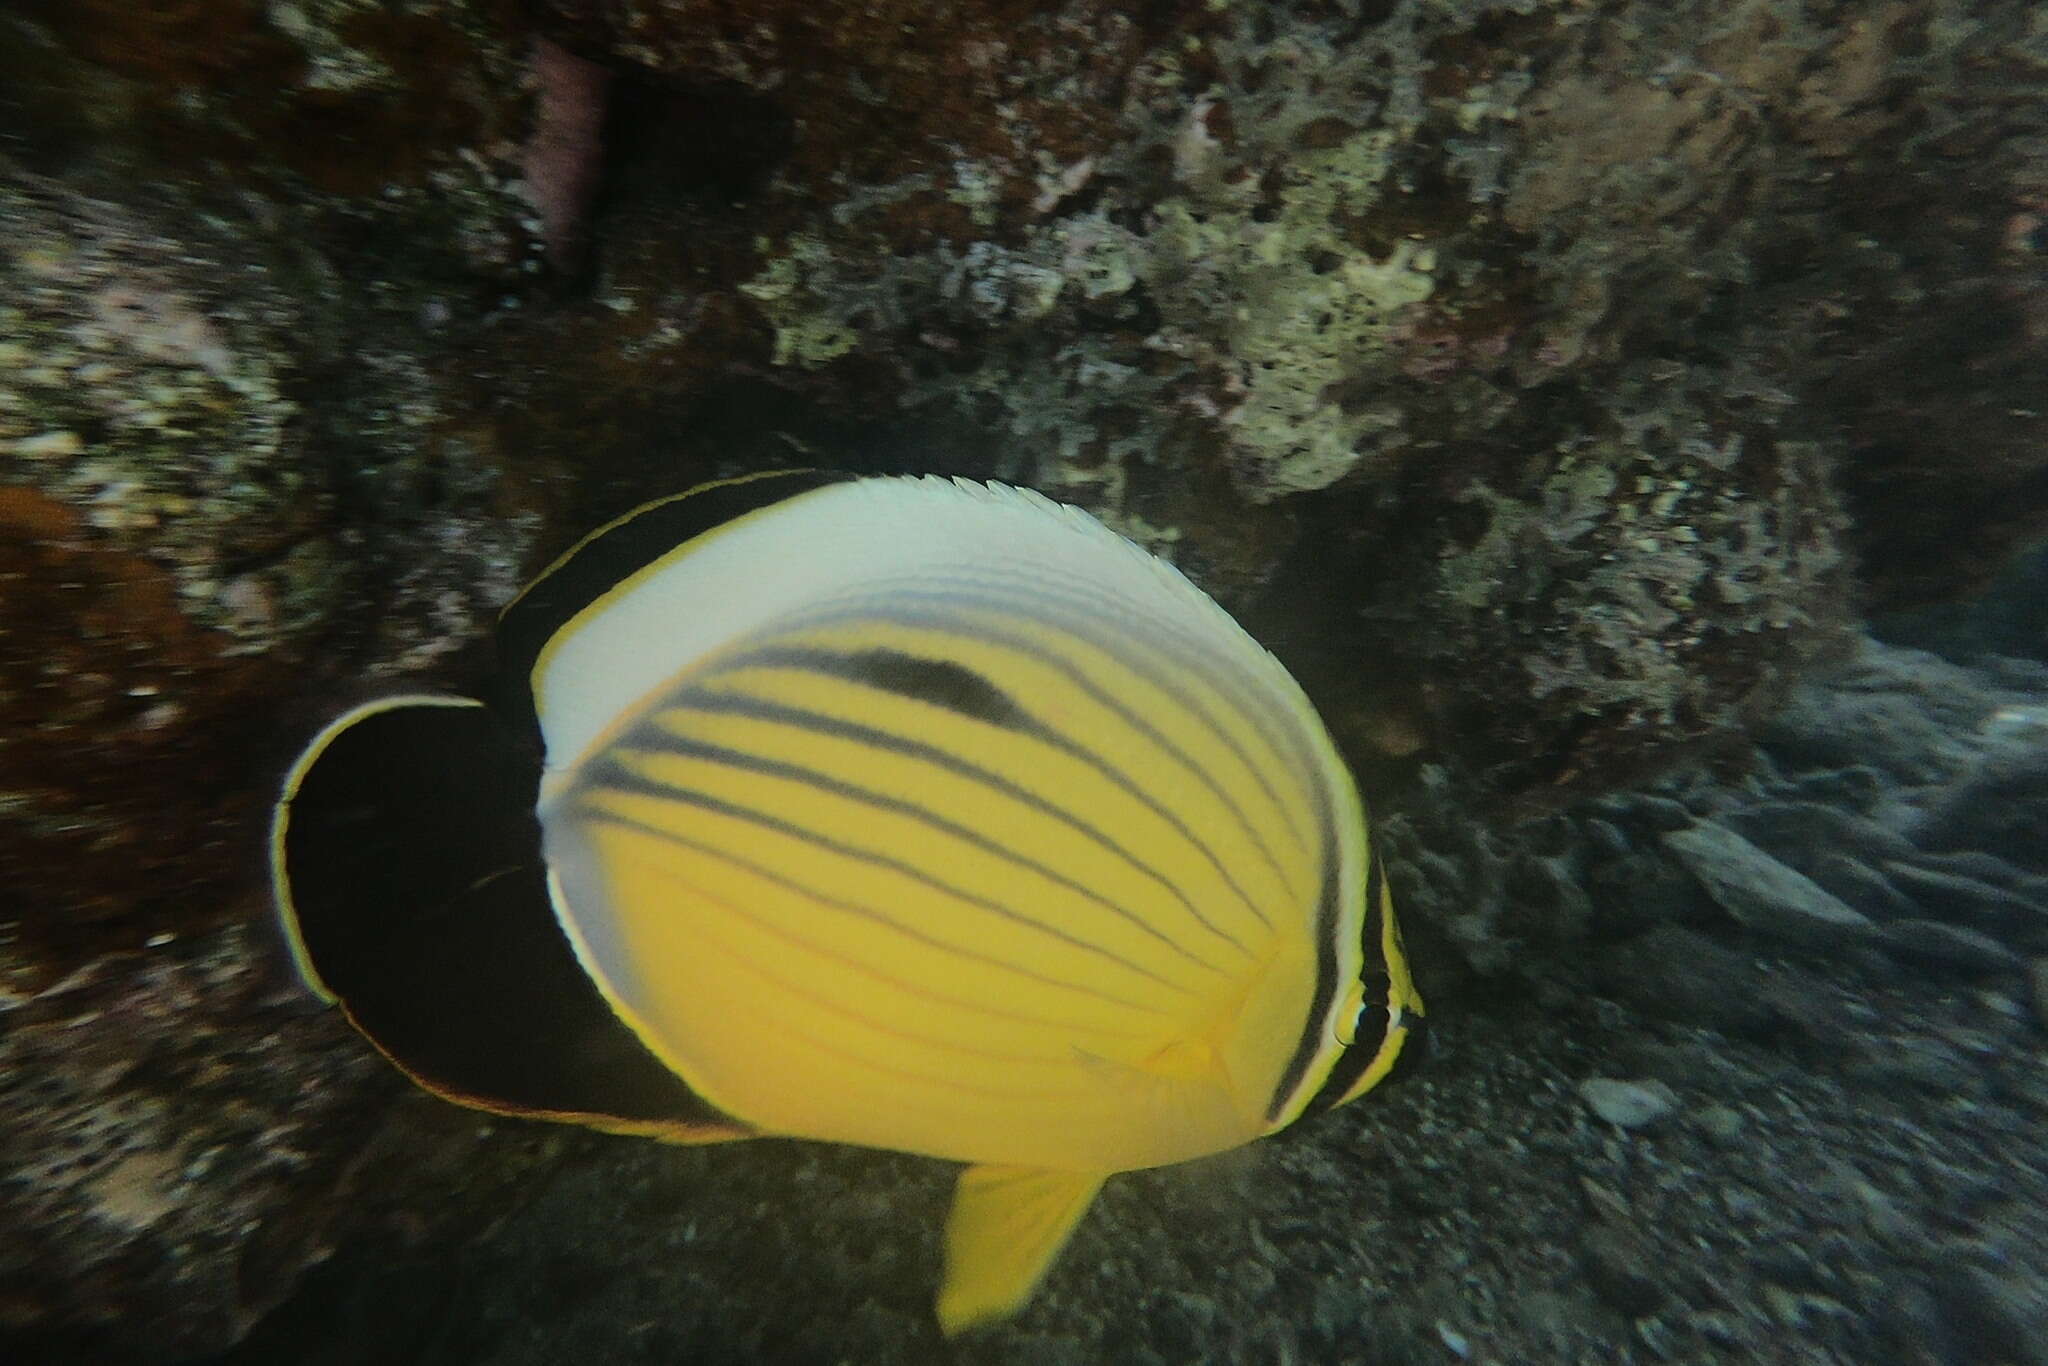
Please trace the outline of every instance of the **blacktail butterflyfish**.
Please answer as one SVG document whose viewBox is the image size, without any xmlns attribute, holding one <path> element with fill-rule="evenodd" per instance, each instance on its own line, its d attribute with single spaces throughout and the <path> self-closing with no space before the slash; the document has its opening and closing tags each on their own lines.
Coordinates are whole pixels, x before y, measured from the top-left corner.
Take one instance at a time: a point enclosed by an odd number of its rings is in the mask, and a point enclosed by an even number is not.
<svg viewBox="0 0 2048 1366">
<path fill-rule="evenodd" d="M 783 1135 L 892 1149 L 966 1163 L 948 1220 L 938 1319 L 948 1333 L 1019 1310 L 1108 1176 L 1228 1150 L 1358 1096 L 1389 1075 L 1422 1018 L 1357 789 L 1308 699 L 1282 665 L 1182 574 L 1076 509 L 1021 489 L 956 480 L 785 472 L 724 481 L 646 506 L 598 530 L 549 567 L 500 617 L 497 690 L 486 698 L 402 694 L 357 707 L 320 733 L 292 767 L 273 818 L 273 888 L 303 978 L 420 1086 L 477 1108 L 689 1143 Z"/>
</svg>

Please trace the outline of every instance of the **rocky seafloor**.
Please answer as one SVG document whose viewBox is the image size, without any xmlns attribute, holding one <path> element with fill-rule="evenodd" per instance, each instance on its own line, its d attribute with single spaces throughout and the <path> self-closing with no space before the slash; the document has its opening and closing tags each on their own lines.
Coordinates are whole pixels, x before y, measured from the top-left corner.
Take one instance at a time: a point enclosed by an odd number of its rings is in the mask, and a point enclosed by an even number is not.
<svg viewBox="0 0 2048 1366">
<path fill-rule="evenodd" d="M 1116 1177 L 1033 1304 L 1016 1322 L 950 1345 L 938 1338 L 928 1308 L 950 1167 L 917 1159 L 782 1142 L 683 1152 L 629 1140 L 577 1138 L 528 1178 L 485 1233 L 411 1241 L 389 1233 L 350 1244 L 220 1363 L 847 1362 L 1258 1363 L 1820 1362 L 2037 1366 L 2048 1349 L 2048 662 L 1991 656 L 1968 668 L 1929 653 L 1867 640 L 1850 662 L 1801 689 L 1748 752 L 1534 823 L 1474 834 L 1485 854 L 1394 863 L 1432 1016 L 1432 1053 L 1414 1078 L 1283 1136 L 1195 1166 Z"/>
</svg>

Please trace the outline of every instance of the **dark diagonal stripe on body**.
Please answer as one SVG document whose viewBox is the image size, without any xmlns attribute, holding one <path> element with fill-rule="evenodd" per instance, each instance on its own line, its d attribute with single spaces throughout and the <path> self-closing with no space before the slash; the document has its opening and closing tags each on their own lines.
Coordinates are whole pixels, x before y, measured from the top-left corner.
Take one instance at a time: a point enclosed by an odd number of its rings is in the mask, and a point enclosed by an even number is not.
<svg viewBox="0 0 2048 1366">
<path fill-rule="evenodd" d="M 1009 727 L 1091 768 L 1166 823 L 1198 852 L 1247 908 L 1269 928 L 1273 922 L 1216 855 L 1184 821 L 1106 760 L 1020 709 L 1016 720 Z M 1201 779 L 1257 840 L 1236 804 L 1216 788 L 1213 779 L 1181 750 L 1062 661 L 1042 653 L 1032 643 L 1006 634 L 999 636 L 979 628 L 961 629 L 958 624 L 941 619 L 921 620 L 870 610 L 856 620 L 952 631 L 956 635 L 993 642 L 1015 650 L 1056 671 L 1134 730 L 1146 735 Z M 862 652 L 806 646 L 765 646 L 720 662 L 720 674 L 755 666 L 811 672 L 858 683 L 865 682 L 842 662 Z M 1225 938 L 1232 938 L 1185 899 L 1188 911 L 1204 927 Z M 1283 887 L 1287 880 L 1275 863 L 1274 870 Z"/>
<path fill-rule="evenodd" d="M 1211 679 L 1224 701 L 1253 730 L 1271 753 L 1314 774 L 1318 766 L 1294 716 L 1274 713 L 1259 701 L 1266 684 L 1209 643 L 1181 627 L 1126 610 L 1124 603 L 1074 579 L 1069 590 L 1043 577 L 1056 569 L 1035 574 L 1028 590 L 1011 580 L 986 579 L 970 570 L 956 570 L 944 581 L 965 591 L 919 586 L 891 586 L 885 594 L 850 600 L 849 616 L 910 601 L 955 608 L 998 610 L 1073 637 L 1111 657 L 1200 721 L 1244 767 L 1304 853 L 1309 840 L 1286 814 L 1290 810 L 1261 768 L 1207 706 L 1167 674 L 1134 655 L 1133 647 L 1169 656 L 1162 641 L 1170 641 L 1220 667 Z M 1232 803 L 1232 809 L 1269 865 L 1278 871 L 1278 861 L 1260 833 L 1249 825 Z M 1110 614 L 1130 627 L 1127 635 L 1105 635 L 1093 628 Z M 1057 617 L 1044 611 L 1049 600 L 1069 610 Z"/>
<path fill-rule="evenodd" d="M 731 850 L 592 804 L 586 796 L 581 809 L 588 818 L 635 832 L 726 863 L 785 890 L 829 908 L 875 924 L 935 950 L 1006 971 L 1044 985 L 1100 999 L 1122 1007 L 1151 1014 L 1163 1013 L 1158 1009 L 1114 993 L 1048 976 L 1013 962 L 958 946 L 913 928 L 875 908 L 825 894 Z"/>
<path fill-rule="evenodd" d="M 996 684 L 969 668 L 954 661 L 926 659 L 907 652 L 884 647 L 857 651 L 835 660 L 835 669 L 842 677 L 916 700 L 927 702 L 968 717 L 1002 727 L 1028 726 L 1028 719 L 1014 700 Z"/>
<path fill-rule="evenodd" d="M 1281 1076 L 1268 1107 L 1267 1118 L 1269 1122 L 1279 1115 L 1287 1098 L 1299 1088 L 1309 1065 L 1322 1045 L 1322 1033 L 1337 986 L 1334 942 L 1336 922 L 1340 919 L 1337 902 L 1341 884 L 1335 858 L 1328 858 L 1325 862 L 1315 930 L 1317 946 L 1317 970 L 1315 990 L 1297 1046 Z"/>
<path fill-rule="evenodd" d="M 817 711 L 762 699 L 743 692 L 724 693 L 695 686 L 672 696 L 663 708 L 742 718 L 785 726 L 810 734 L 842 739 L 934 766 L 950 774 L 981 785 L 1042 815 L 1065 825 L 1111 853 L 1171 895 L 1196 921 L 1207 924 L 1185 889 L 1094 824 L 1015 783 L 996 772 L 929 743 Z"/>
<path fill-rule="evenodd" d="M 973 829 L 921 805 L 839 779 L 816 769 L 682 736 L 661 728 L 626 739 L 627 746 L 645 746 L 645 752 L 671 754 L 808 786 L 820 792 L 905 817 L 1033 873 L 1107 910 L 1193 963 L 1216 973 L 1224 971 L 1136 914 L 1076 880 Z M 613 754 L 612 761 L 630 765 L 639 749 L 629 748 Z M 1250 952 L 1240 941 L 1224 933 L 1224 937 L 1242 952 Z M 642 772 L 644 780 L 662 782 Z"/>
<path fill-rule="evenodd" d="M 1366 1008 L 1353 1026 L 1353 1036 L 1345 1054 L 1338 1059 L 1303 1111 L 1303 1116 L 1328 1110 L 1342 1097 L 1373 1062 L 1384 1042 L 1391 1015 L 1386 1003 L 1391 986 L 1381 942 L 1383 923 L 1381 904 L 1384 871 L 1375 851 L 1370 860 L 1360 939 L 1364 957 L 1360 978 L 1366 983 Z"/>
<path fill-rule="evenodd" d="M 1289 882 L 1264 840 L 1232 796 L 1222 789 L 1205 767 L 1122 702 L 1108 694 L 1073 663 L 1045 650 L 1039 643 L 953 614 L 905 612 L 893 605 L 899 594 L 892 594 L 890 604 L 864 609 L 856 620 L 877 621 L 910 629 L 936 630 L 1010 650 L 1061 675 L 1074 688 L 1166 754 L 1195 777 L 1230 814 L 1264 856 L 1283 887 Z M 1205 860 L 1253 915 L 1270 928 L 1272 919 L 1245 890 L 1216 853 L 1180 818 L 1108 761 L 1033 717 L 1025 733 L 1094 769 L 1177 831 Z M 837 658 L 842 653 L 813 647 L 770 647 L 727 660 L 725 668 L 738 668 L 753 663 L 775 663 L 774 656 L 786 651 Z M 792 657 L 789 666 L 809 667 Z M 1056 623 L 1040 623 L 1061 629 Z"/>
<path fill-rule="evenodd" d="M 1087 941 L 994 900 L 956 886 L 902 860 L 842 842 L 763 812 L 696 790 L 653 781 L 636 774 L 608 757 L 599 761 L 586 783 L 593 788 L 607 788 L 691 806 L 752 824 L 847 859 L 888 870 L 935 891 L 1014 923 L 1037 931 L 1080 951 L 1091 953 L 1178 993 L 1189 994 L 1190 990 L 1112 950 Z"/>
<path fill-rule="evenodd" d="M 1103 593 L 1098 587 L 1053 565 L 1036 571 L 1028 590 L 1014 580 L 963 567 L 949 576 L 947 582 L 960 584 L 1017 614 L 1070 633 L 1114 657 L 1203 719 L 1252 773 L 1268 800 L 1281 810 L 1287 809 L 1257 766 L 1200 701 L 1183 691 L 1173 679 L 1128 655 L 1131 645 L 1165 654 L 1170 642 L 1217 665 L 1210 682 L 1273 754 L 1301 765 L 1304 772 L 1315 772 L 1318 765 L 1292 711 L 1268 706 L 1270 683 L 1211 641 L 1180 623 L 1136 612 L 1123 600 Z M 1105 636 L 1090 628 L 1106 617 L 1127 627 L 1128 635 Z M 1049 602 L 1068 610 L 1056 619 L 1043 610 Z"/>
</svg>

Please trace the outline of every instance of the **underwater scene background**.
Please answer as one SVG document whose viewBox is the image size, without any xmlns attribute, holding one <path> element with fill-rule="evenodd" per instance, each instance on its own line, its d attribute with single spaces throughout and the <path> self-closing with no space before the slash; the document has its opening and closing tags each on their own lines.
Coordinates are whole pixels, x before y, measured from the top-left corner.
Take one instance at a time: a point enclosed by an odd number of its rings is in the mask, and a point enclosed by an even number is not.
<svg viewBox="0 0 2048 1366">
<path fill-rule="evenodd" d="M 182 0 L 15 0 L 0 17 L 0 1244 L 0 1355 L 23 1362 L 1817 1362 L 2032 1366 L 2048 1357 L 2048 17 L 2021 0 L 1286 0 L 1182 6 L 1082 0 Z M 1020 1316 L 949 1342 L 931 1320 L 950 1164 L 784 1139 L 691 1150 L 472 1112 L 413 1089 L 294 979 L 269 905 L 265 824 L 292 755 L 332 717 L 381 692 L 477 687 L 498 609 L 590 527 L 706 479 L 795 466 L 1004 479 L 1086 508 L 1211 592 L 1303 682 L 1369 802 L 1430 1026 L 1430 1055 L 1397 1085 L 1233 1153 L 1114 1178 Z"/>
</svg>

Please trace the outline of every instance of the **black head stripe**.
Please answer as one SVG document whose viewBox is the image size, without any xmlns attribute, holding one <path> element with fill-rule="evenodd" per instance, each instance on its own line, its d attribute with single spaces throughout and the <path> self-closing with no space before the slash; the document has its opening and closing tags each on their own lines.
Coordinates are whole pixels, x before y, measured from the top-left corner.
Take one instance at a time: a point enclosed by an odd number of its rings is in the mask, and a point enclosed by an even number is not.
<svg viewBox="0 0 2048 1366">
<path fill-rule="evenodd" d="M 1302 1118 L 1333 1108 L 1338 1100 L 1349 1091 L 1377 1055 L 1385 1038 L 1389 1015 L 1383 1005 L 1369 1005 L 1360 1015 L 1354 1040 L 1332 1068 L 1325 1081 L 1302 1112 Z"/>
<path fill-rule="evenodd" d="M 1273 1121 L 1299 1087 L 1322 1046 L 1321 1029 L 1337 991 L 1337 974 L 1331 947 L 1338 910 L 1340 880 L 1336 865 L 1335 842 L 1326 810 L 1322 813 L 1324 866 L 1316 930 L 1319 947 L 1315 990 L 1308 1010 L 1306 1026 L 1268 1106 L 1267 1119 Z"/>
<path fill-rule="evenodd" d="M 1335 1107 L 1379 1056 L 1387 1042 L 1392 1022 L 1388 1004 L 1393 986 L 1384 950 L 1384 865 L 1375 846 L 1369 862 L 1361 936 L 1362 964 L 1360 974 L 1365 1004 L 1356 1021 L 1351 1040 L 1301 1114 L 1305 1117 Z M 1422 1018 L 1407 1011 L 1400 1022 L 1407 1035 L 1392 1073 L 1377 1084 L 1405 1075 L 1419 1056 Z"/>
</svg>

